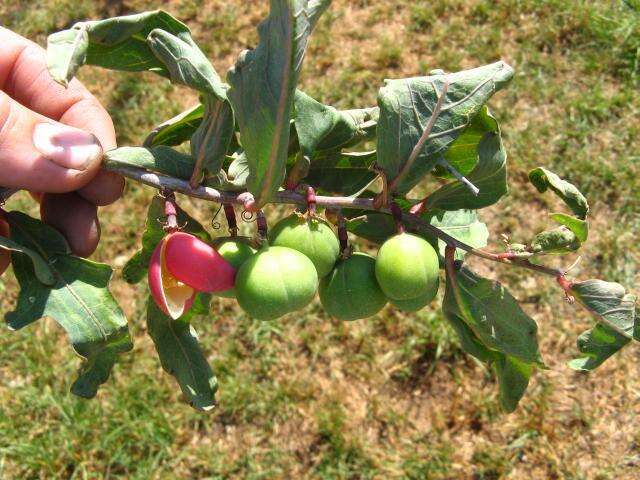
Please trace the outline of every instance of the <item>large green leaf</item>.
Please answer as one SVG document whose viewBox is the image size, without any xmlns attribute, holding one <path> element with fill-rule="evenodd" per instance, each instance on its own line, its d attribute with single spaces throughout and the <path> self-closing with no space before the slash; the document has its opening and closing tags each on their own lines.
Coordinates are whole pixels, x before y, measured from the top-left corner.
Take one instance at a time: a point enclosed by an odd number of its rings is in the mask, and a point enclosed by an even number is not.
<svg viewBox="0 0 640 480">
<path fill-rule="evenodd" d="M 371 169 L 376 159 L 376 152 L 348 152 L 334 151 L 316 155 L 311 162 L 305 182 L 324 192 L 337 195 L 351 196 L 360 192 L 370 184 L 377 177 L 377 173 Z"/>
<path fill-rule="evenodd" d="M 513 76 L 513 69 L 502 61 L 482 67 L 451 74 L 440 72 L 428 76 L 396 80 L 387 80 L 378 97 L 380 116 L 378 124 L 378 164 L 384 172 L 394 193 L 405 194 L 415 186 L 437 163 L 439 154 L 443 154 L 468 125 L 494 93 L 504 87 Z"/>
<path fill-rule="evenodd" d="M 486 346 L 475 332 L 465 321 L 462 313 L 456 301 L 456 297 L 451 288 L 451 281 L 447 280 L 446 292 L 442 307 L 444 315 L 459 337 L 462 349 L 467 353 L 486 363 L 494 368 L 499 381 L 499 398 L 502 408 L 508 412 L 514 411 L 525 392 L 534 369 L 534 364 L 523 362 L 514 357 Z"/>
<path fill-rule="evenodd" d="M 484 106 L 446 151 L 442 157 L 449 165 L 463 175 L 467 175 L 471 172 L 478 162 L 478 146 L 480 142 L 486 134 L 492 132 L 496 134 L 500 132 L 498 124 L 496 120 L 489 112 L 488 108 Z M 450 171 L 441 165 L 436 165 L 432 173 L 439 178 L 452 179 L 454 178 Z"/>
<path fill-rule="evenodd" d="M 168 77 L 169 72 L 164 64 L 152 51 L 147 41 L 147 37 L 154 29 L 160 29 L 177 36 L 185 41 L 191 38 L 188 27 L 163 11 L 158 10 L 138 14 L 118 17 L 102 20 L 77 23 L 69 30 L 53 34 L 48 38 L 47 61 L 51 74 L 56 81 L 65 85 L 74 77 L 78 69 L 84 64 L 99 66 L 110 69 L 126 71 L 152 71 Z"/>
<path fill-rule="evenodd" d="M 535 186 L 538 191 L 542 193 L 549 189 L 556 193 L 574 213 L 579 219 L 585 219 L 589 210 L 589 207 L 586 199 L 578 189 L 573 184 L 562 179 L 554 173 L 542 167 L 538 167 L 529 173 L 529 180 Z"/>
<path fill-rule="evenodd" d="M 596 368 L 612 355 L 616 353 L 633 339 L 640 341 L 640 327 L 636 313 L 636 296 L 628 294 L 622 285 L 612 282 L 593 279 L 573 284 L 571 291 L 577 300 L 599 320 L 596 326 L 580 335 L 577 342 L 578 348 L 584 355 L 569 362 L 570 367 L 579 370 L 592 370 Z"/>
<path fill-rule="evenodd" d="M 39 253 L 48 263 L 55 277 L 55 285 L 46 286 L 35 278 L 32 261 L 22 253 L 15 253 L 12 257 L 14 272 L 21 289 L 15 310 L 4 317 L 11 329 L 20 329 L 45 316 L 51 317 L 65 329 L 76 352 L 86 360 L 79 377 L 71 389 L 74 394 L 88 398 L 95 396 L 98 386 L 107 379 L 118 354 L 132 349 L 127 323 L 122 311 L 107 288 L 113 271 L 108 265 L 100 264 L 70 255 L 63 236 L 52 228 L 19 212 L 12 212 L 7 215 L 12 231 L 12 236 L 19 243 Z"/>
<path fill-rule="evenodd" d="M 144 142 L 144 147 L 152 147 L 161 145 L 172 146 L 179 145 L 188 140 L 196 131 L 202 122 L 204 114 L 204 104 L 198 104 L 155 127 L 153 131 L 148 135 Z"/>
<path fill-rule="evenodd" d="M 191 153 L 201 167 L 210 172 L 215 173 L 221 170 L 228 149 L 234 134 L 234 116 L 230 103 L 226 100 L 221 100 L 212 96 L 204 97 L 204 115 L 201 123 L 191 138 Z"/>
<path fill-rule="evenodd" d="M 429 223 L 443 231 L 458 240 L 474 248 L 484 248 L 487 244 L 489 233 L 486 224 L 480 221 L 476 212 L 472 210 L 460 210 L 456 211 L 445 211 L 431 217 Z M 438 239 L 439 254 L 444 257 L 446 245 L 444 241 Z M 466 252 L 460 249 L 456 249 L 456 259 L 463 259 Z"/>
<path fill-rule="evenodd" d="M 151 202 L 148 210 L 145 230 L 142 236 L 142 247 L 140 251 L 136 252 L 123 268 L 123 277 L 127 282 L 132 284 L 140 282 L 147 273 L 150 260 L 155 248 L 160 241 L 166 234 L 161 223 L 165 215 L 164 210 L 165 200 L 161 197 L 156 195 Z M 188 215 L 185 211 L 178 207 L 177 216 L 178 223 L 184 230 L 196 236 L 206 242 L 211 242 L 211 238 L 199 222 Z"/>
<path fill-rule="evenodd" d="M 154 54 L 165 66 L 172 82 L 192 88 L 204 94 L 212 95 L 222 100 L 226 100 L 226 88 L 211 63 L 191 38 L 184 34 L 179 37 L 159 28 L 151 31 L 147 37 L 147 43 Z"/>
<path fill-rule="evenodd" d="M 164 370 L 175 377 L 185 397 L 191 406 L 205 412 L 215 407 L 215 395 L 217 388 L 217 380 L 199 344 L 197 334 L 190 322 L 193 315 L 189 313 L 177 320 L 174 320 L 163 313 L 150 297 L 147 306 L 147 326 L 148 332 L 154 343 Z"/>
<path fill-rule="evenodd" d="M 486 207 L 495 203 L 507 193 L 506 153 L 499 132 L 488 132 L 477 146 L 478 162 L 471 172 L 467 176 L 468 180 L 479 189 L 478 195 L 474 195 L 462 182 L 456 181 L 443 186 L 427 197 L 425 207 L 426 211 L 436 208 L 444 210 L 478 209 Z"/>
<path fill-rule="evenodd" d="M 269 17 L 258 26 L 260 41 L 255 50 L 243 52 L 228 76 L 231 89 L 227 92 L 238 122 L 242 143 L 251 171 L 248 181 L 248 189 L 254 195 L 257 207 L 263 206 L 279 188 L 284 178 L 287 160 L 290 131 L 290 121 L 294 95 L 309 36 L 322 12 L 328 7 L 330 0 L 270 0 L 271 9 Z"/>
<path fill-rule="evenodd" d="M 543 365 L 540 355 L 537 338 L 537 325 L 520 307 L 517 301 L 500 283 L 480 277 L 464 266 L 459 269 L 447 268 L 449 302 L 455 302 L 459 311 L 460 316 L 485 346 L 516 358 L 527 363 Z"/>
<path fill-rule="evenodd" d="M 315 150 L 333 150 L 348 144 L 358 132 L 359 128 L 355 118 L 347 111 L 340 111 L 330 106 L 320 103 L 302 91 L 297 90 L 294 97 L 295 117 L 295 127 L 301 152 L 310 158 Z"/>
<path fill-rule="evenodd" d="M 0 236 L 0 250 L 5 250 L 22 253 L 31 259 L 34 269 L 34 273 L 39 281 L 46 285 L 54 285 L 56 282 L 53 272 L 42 256 L 37 252 L 16 242 L 16 241 L 6 237 Z"/>
<path fill-rule="evenodd" d="M 122 147 L 106 152 L 103 161 L 106 169 L 122 166 L 141 168 L 174 177 L 186 180 L 190 178 L 194 167 L 194 158 L 189 155 L 179 152 L 167 146 L 160 145 L 158 146 L 149 148 L 141 147 Z"/>
</svg>

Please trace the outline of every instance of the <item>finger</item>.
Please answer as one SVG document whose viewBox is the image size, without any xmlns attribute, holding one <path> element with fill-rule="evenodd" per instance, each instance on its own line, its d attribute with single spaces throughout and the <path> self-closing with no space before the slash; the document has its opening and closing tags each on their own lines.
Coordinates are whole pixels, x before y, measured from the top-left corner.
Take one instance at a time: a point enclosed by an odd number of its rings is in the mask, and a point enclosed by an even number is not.
<svg viewBox="0 0 640 480">
<path fill-rule="evenodd" d="M 106 151 L 116 147 L 115 131 L 110 117 L 94 96 L 78 80 L 73 80 L 66 89 L 54 81 L 48 72 L 46 64 L 46 52 L 36 44 L 0 26 L 0 41 L 3 45 L 3 54 L 0 60 L 0 88 L 22 104 L 34 111 L 65 124 L 73 126 L 94 134 Z M 100 173 L 87 186 L 79 190 L 80 195 L 98 205 L 105 205 L 113 202 L 121 196 L 124 186 L 124 179 L 114 173 L 104 174 Z"/>
<path fill-rule="evenodd" d="M 45 192 L 67 192 L 84 187 L 96 174 L 100 166 L 102 155 L 102 147 L 95 136 L 81 130 L 48 119 L 26 108 L 0 91 L 0 167 L 1 171 L 0 182 L 3 186 Z"/>
<path fill-rule="evenodd" d="M 41 205 L 41 217 L 43 221 L 61 232 L 66 238 L 73 253 L 82 257 L 89 257 L 96 250 L 100 236 L 100 227 L 97 217 L 97 207 L 76 193 L 68 193 L 64 194 L 44 194 Z"/>
<path fill-rule="evenodd" d="M 55 82 L 47 71 L 46 52 L 40 46 L 7 29 L 0 27 L 0 44 L 2 44 L 2 54 L 0 58 L 0 89 L 28 108 L 44 116 L 68 124 L 95 134 L 106 149 L 115 148 L 115 135 L 112 122 L 108 114 L 101 106 L 97 99 L 77 80 L 72 80 L 67 89 Z"/>
<path fill-rule="evenodd" d="M 121 197 L 125 186 L 125 181 L 123 177 L 113 172 L 109 172 L 104 170 L 100 170 L 94 179 L 90 181 L 87 185 L 78 191 L 78 194 L 92 203 L 98 206 L 105 206 L 113 203 Z"/>
<path fill-rule="evenodd" d="M 11 259 L 10 252 L 2 249 L 0 249 L 0 277 L 8 267 L 10 263 Z M 10 231 L 8 223 L 4 220 L 2 212 L 0 212 L 0 236 L 6 237 L 10 237 Z"/>
</svg>

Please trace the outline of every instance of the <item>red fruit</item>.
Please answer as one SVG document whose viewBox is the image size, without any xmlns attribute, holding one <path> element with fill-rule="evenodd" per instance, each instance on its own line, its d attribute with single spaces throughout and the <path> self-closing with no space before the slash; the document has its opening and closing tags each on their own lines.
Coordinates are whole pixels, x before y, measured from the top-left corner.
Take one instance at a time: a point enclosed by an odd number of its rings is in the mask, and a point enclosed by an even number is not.
<svg viewBox="0 0 640 480">
<path fill-rule="evenodd" d="M 168 270 L 176 279 L 198 291 L 212 293 L 228 290 L 234 287 L 236 271 L 214 248 L 192 235 L 182 232 L 177 232 L 167 236 L 165 260 Z"/>
<path fill-rule="evenodd" d="M 167 236 L 157 246 L 152 256 L 149 267 L 148 274 L 149 285 L 152 296 L 159 308 L 173 319 L 177 319 L 183 315 L 191 306 L 195 298 L 196 292 L 194 289 L 180 282 L 169 273 L 166 266 L 166 252 Z"/>
</svg>

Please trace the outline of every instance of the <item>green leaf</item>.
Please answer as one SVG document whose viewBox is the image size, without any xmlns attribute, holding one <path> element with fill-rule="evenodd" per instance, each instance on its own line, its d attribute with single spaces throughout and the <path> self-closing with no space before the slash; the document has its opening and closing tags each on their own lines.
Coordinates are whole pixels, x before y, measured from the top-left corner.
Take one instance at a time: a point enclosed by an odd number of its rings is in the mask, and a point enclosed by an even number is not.
<svg viewBox="0 0 640 480">
<path fill-rule="evenodd" d="M 517 358 L 525 362 L 544 366 L 539 351 L 537 336 L 537 325 L 520 307 L 516 300 L 500 283 L 480 277 L 464 266 L 458 270 L 447 269 L 448 280 L 447 285 L 449 296 L 449 303 L 454 301 L 459 311 L 459 315 L 477 336 L 483 344 L 489 348 Z"/>
<path fill-rule="evenodd" d="M 105 152 L 103 163 L 106 169 L 113 168 L 117 168 L 123 166 L 141 168 L 185 180 L 187 180 L 191 177 L 194 166 L 194 159 L 189 155 L 184 154 L 164 145 L 160 145 L 156 147 L 147 148 L 143 147 L 122 147 Z"/>
<path fill-rule="evenodd" d="M 446 151 L 443 156 L 444 160 L 462 175 L 467 175 L 471 172 L 478 162 L 478 148 L 480 141 L 484 138 L 487 133 L 492 133 L 499 134 L 500 131 L 496 120 L 489 112 L 488 108 L 484 106 Z M 445 179 L 454 179 L 453 175 L 446 169 L 440 165 L 436 165 L 432 173 L 437 177 Z"/>
<path fill-rule="evenodd" d="M 193 408 L 203 411 L 211 410 L 215 405 L 215 395 L 217 388 L 217 380 L 199 344 L 197 334 L 190 323 L 190 318 L 194 315 L 188 314 L 177 320 L 172 319 L 159 310 L 154 301 L 150 298 L 147 305 L 147 328 L 157 350 L 163 369 L 175 377 L 186 399 Z"/>
<path fill-rule="evenodd" d="M 467 176 L 468 180 L 480 189 L 478 195 L 474 195 L 462 182 L 457 181 L 444 185 L 429 196 L 425 202 L 425 209 L 428 210 L 436 208 L 444 210 L 480 209 L 494 204 L 508 192 L 506 165 L 506 153 L 499 133 L 490 132 L 486 134 L 478 146 L 478 162 L 472 171 Z"/>
<path fill-rule="evenodd" d="M 486 66 L 453 74 L 438 73 L 428 76 L 397 80 L 387 80 L 378 97 L 380 112 L 378 127 L 378 163 L 388 179 L 391 191 L 403 195 L 416 186 L 425 175 L 435 167 L 439 154 L 443 154 L 469 124 L 493 94 L 505 86 L 513 76 L 513 69 L 502 61 Z"/>
<path fill-rule="evenodd" d="M 147 137 L 144 142 L 144 146 L 148 148 L 161 145 L 172 146 L 179 145 L 188 140 L 196 131 L 202 122 L 204 114 L 204 104 L 199 104 L 166 121 L 156 127 Z"/>
<path fill-rule="evenodd" d="M 211 63 L 191 38 L 192 37 L 183 34 L 181 38 L 159 28 L 151 31 L 147 37 L 147 42 L 151 50 L 164 65 L 169 73 L 170 78 L 173 82 L 187 86 L 205 94 L 214 96 L 221 100 L 226 100 L 226 88 Z"/>
<path fill-rule="evenodd" d="M 191 138 L 191 153 L 194 159 L 202 159 L 200 163 L 204 169 L 210 172 L 215 173 L 221 170 L 228 149 L 235 131 L 234 128 L 234 116 L 230 103 L 226 100 L 221 100 L 215 97 L 209 96 L 204 99 L 204 115 L 201 123 Z"/>
<path fill-rule="evenodd" d="M 350 142 L 358 132 L 358 126 L 354 117 L 347 112 L 338 110 L 333 107 L 322 104 L 300 90 L 296 90 L 294 99 L 295 115 L 295 127 L 301 152 L 310 158 L 316 150 L 336 149 Z"/>
<path fill-rule="evenodd" d="M 636 312 L 636 296 L 627 293 L 624 287 L 620 284 L 592 279 L 573 284 L 571 291 L 575 298 L 596 317 L 599 323 L 591 329 L 584 332 L 578 337 L 577 344 L 579 351 L 584 355 L 570 361 L 569 366 L 574 369 L 585 371 L 593 370 L 626 345 L 633 339 L 640 341 L 640 328 Z"/>
<path fill-rule="evenodd" d="M 603 324 L 597 324 L 597 325 L 581 334 L 577 340 L 577 346 L 579 350 L 583 355 L 568 362 L 568 366 L 573 369 L 581 371 L 589 371 L 593 370 L 599 366 L 610 357 L 620 350 L 631 341 L 628 337 L 622 335 L 615 330 Z"/>
<path fill-rule="evenodd" d="M 589 207 L 586 199 L 578 189 L 572 184 L 562 179 L 554 173 L 542 167 L 538 167 L 529 173 L 529 180 L 535 186 L 538 191 L 542 193 L 549 189 L 556 193 L 574 213 L 579 219 L 585 219 L 589 211 Z"/>
<path fill-rule="evenodd" d="M 396 226 L 394 221 L 391 215 L 380 213 L 373 213 L 348 219 L 345 222 L 347 230 L 357 236 L 365 239 L 377 244 L 381 244 L 389 238 L 397 233 Z"/>
<path fill-rule="evenodd" d="M 487 244 L 489 233 L 486 224 L 480 221 L 476 212 L 472 210 L 460 210 L 456 211 L 445 211 L 433 216 L 428 222 L 432 225 L 447 233 L 457 240 L 461 241 L 475 248 L 484 248 Z M 440 255 L 444 257 L 446 245 L 444 241 L 438 239 L 438 248 Z M 465 256 L 466 252 L 460 249 L 456 249 L 456 259 L 462 260 Z"/>
<path fill-rule="evenodd" d="M 375 180 L 377 173 L 371 169 L 376 159 L 376 152 L 346 152 L 334 151 L 316 155 L 311 162 L 305 182 L 324 192 L 337 195 L 352 196 L 360 192 Z"/>
<path fill-rule="evenodd" d="M 132 347 L 126 320 L 122 311 L 107 288 L 113 271 L 108 265 L 100 264 L 70 255 L 64 239 L 56 230 L 19 212 L 12 212 L 7 215 L 13 237 L 18 242 L 39 253 L 50 266 L 56 281 L 53 286 L 47 286 L 35 279 L 32 261 L 19 252 L 12 256 L 14 272 L 21 289 L 15 310 L 5 315 L 6 322 L 11 329 L 20 329 L 45 316 L 52 318 L 65 329 L 76 352 L 87 360 L 72 388 L 74 394 L 88 398 L 95 396 L 98 386 L 108 378 L 117 354 L 129 351 Z"/>
<path fill-rule="evenodd" d="M 573 232 L 577 239 L 582 243 L 586 241 L 588 237 L 588 222 L 584 220 L 568 215 L 561 213 L 553 213 L 549 215 L 553 220 L 566 227 Z"/>
<path fill-rule="evenodd" d="M 169 72 L 163 63 L 153 53 L 147 42 L 147 37 L 154 29 L 161 29 L 177 36 L 186 41 L 191 38 L 188 27 L 165 12 L 158 10 L 133 15 L 123 16 L 102 20 L 77 23 L 69 30 L 53 34 L 49 39 L 47 53 L 47 64 L 53 67 L 52 74 L 55 80 L 65 85 L 75 76 L 78 68 L 84 64 L 99 66 L 105 68 L 124 71 L 152 71 L 165 76 L 169 76 Z M 88 43 L 82 36 L 78 37 L 78 31 L 85 32 L 88 37 Z M 69 40 L 73 38 L 81 38 L 78 41 Z"/>
<path fill-rule="evenodd" d="M 494 366 L 499 382 L 500 394 L 499 396 L 501 405 L 506 412 L 514 412 L 520 400 L 523 396 L 528 386 L 529 380 L 535 369 L 534 365 L 523 362 L 512 356 L 503 355 L 494 361 Z"/>
<path fill-rule="evenodd" d="M 156 195 L 150 203 L 147 215 L 145 230 L 142 236 L 142 247 L 127 263 L 123 269 L 123 277 L 128 283 L 133 284 L 140 282 L 147 275 L 148 268 L 153 252 L 158 244 L 166 234 L 161 223 L 162 219 L 165 217 L 164 210 L 165 200 L 161 197 Z M 207 243 L 211 243 L 211 238 L 199 222 L 188 215 L 185 211 L 178 207 L 177 212 L 177 220 L 179 225 L 184 226 L 183 230 L 196 236 Z"/>
<path fill-rule="evenodd" d="M 22 246 L 13 240 L 2 236 L 0 236 L 0 251 L 2 249 L 21 253 L 27 256 L 31 259 L 37 279 L 44 284 L 50 286 L 55 284 L 56 282 L 53 272 L 47 263 L 39 253 L 27 247 Z"/>
<path fill-rule="evenodd" d="M 500 404 L 505 411 L 510 412 L 515 410 L 519 401 L 525 393 L 530 378 L 534 371 L 534 364 L 523 362 L 514 357 L 486 346 L 475 332 L 465 321 L 462 313 L 457 303 L 455 294 L 452 290 L 450 281 L 448 278 L 445 296 L 442 307 L 444 315 L 459 337 L 463 351 L 475 357 L 479 360 L 493 367 L 498 378 Z"/>
<path fill-rule="evenodd" d="M 89 37 L 86 28 L 78 28 L 76 29 L 66 30 L 55 33 L 49 36 L 47 42 L 47 67 L 54 80 L 66 87 L 71 80 L 75 75 L 79 67 L 85 63 L 87 50 L 89 45 Z"/>
<path fill-rule="evenodd" d="M 571 230 L 563 226 L 555 229 L 538 233 L 532 240 L 530 246 L 529 251 L 535 254 L 562 254 L 577 251 L 581 246 L 581 242 Z"/>
<path fill-rule="evenodd" d="M 640 328 L 636 315 L 636 295 L 628 294 L 623 286 L 617 283 L 593 279 L 572 284 L 571 292 L 577 301 L 593 314 L 599 322 L 614 330 L 627 338 L 640 341 Z"/>
<path fill-rule="evenodd" d="M 247 156 L 251 173 L 248 180 L 248 189 L 254 195 L 257 207 L 264 205 L 279 188 L 284 178 L 288 154 L 291 114 L 295 90 L 309 36 L 319 16 L 329 6 L 330 0 L 271 0 L 270 16 L 258 26 L 260 41 L 255 50 L 243 52 L 227 77 L 232 88 L 227 92 L 238 122 L 243 147 Z"/>
</svg>

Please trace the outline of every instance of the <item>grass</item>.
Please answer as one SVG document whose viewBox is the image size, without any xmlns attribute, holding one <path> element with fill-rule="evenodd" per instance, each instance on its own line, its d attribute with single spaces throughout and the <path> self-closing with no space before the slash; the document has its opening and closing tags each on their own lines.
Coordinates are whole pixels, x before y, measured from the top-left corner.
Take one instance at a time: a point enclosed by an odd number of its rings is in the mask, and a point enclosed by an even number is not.
<svg viewBox="0 0 640 480">
<path fill-rule="evenodd" d="M 592 323 L 586 315 L 564 304 L 552 282 L 505 268 L 473 262 L 485 274 L 503 279 L 539 324 L 542 353 L 551 369 L 536 374 L 518 411 L 506 416 L 498 410 L 495 381 L 486 369 L 461 352 L 453 332 L 447 327 L 435 305 L 415 315 L 402 315 L 389 308 L 373 319 L 352 323 L 333 322 L 315 305 L 275 323 L 252 322 L 229 299 L 214 303 L 212 316 L 194 324 L 220 381 L 219 408 L 204 417 L 183 404 L 173 379 L 163 373 L 145 329 L 142 312 L 145 286 L 129 287 L 117 273 L 113 288 L 130 319 L 135 345 L 93 402 L 76 399 L 67 393 L 78 365 L 61 330 L 51 320 L 0 336 L 0 478 L 147 478 L 502 479 L 598 479 L 635 478 L 640 460 L 638 425 L 638 350 L 630 346 L 591 375 L 575 373 L 564 365 L 575 352 L 575 337 Z M 592 236 L 574 273 L 582 278 L 603 277 L 637 288 L 640 283 L 640 255 L 636 238 L 640 225 L 638 54 L 640 47 L 640 6 L 637 1 L 537 0 L 484 1 L 336 0 L 314 34 L 301 81 L 303 90 L 341 108 L 373 105 L 382 79 L 423 74 L 434 68 L 457 70 L 504 58 L 517 69 L 513 84 L 490 103 L 501 122 L 509 154 L 511 195 L 482 214 L 492 233 L 492 247 L 500 248 L 500 232 L 521 240 L 548 226 L 547 213 L 561 206 L 550 196 L 539 197 L 525 180 L 528 170 L 542 164 L 577 183 L 592 205 Z M 80 76 L 112 112 L 121 144 L 139 144 L 152 126 L 191 105 L 197 98 L 150 75 L 127 75 L 87 68 Z M 232 65 L 238 52 L 258 39 L 254 28 L 267 9 L 267 2 L 169 1 L 162 6 L 187 22 L 221 73 Z M 131 13 L 159 6 L 153 1 L 5 0 L 0 8 L 3 25 L 43 44 L 47 34 L 79 20 Z M 126 201 L 103 209 L 103 241 L 95 259 L 123 264 L 136 248 L 150 190 L 130 184 Z M 7 275 L 0 284 L 0 303 L 5 311 L 15 299 L 14 285 Z M 185 200 L 183 206 L 208 224 L 214 207 Z M 10 205 L 37 214 L 28 197 L 20 195 Z"/>
</svg>

